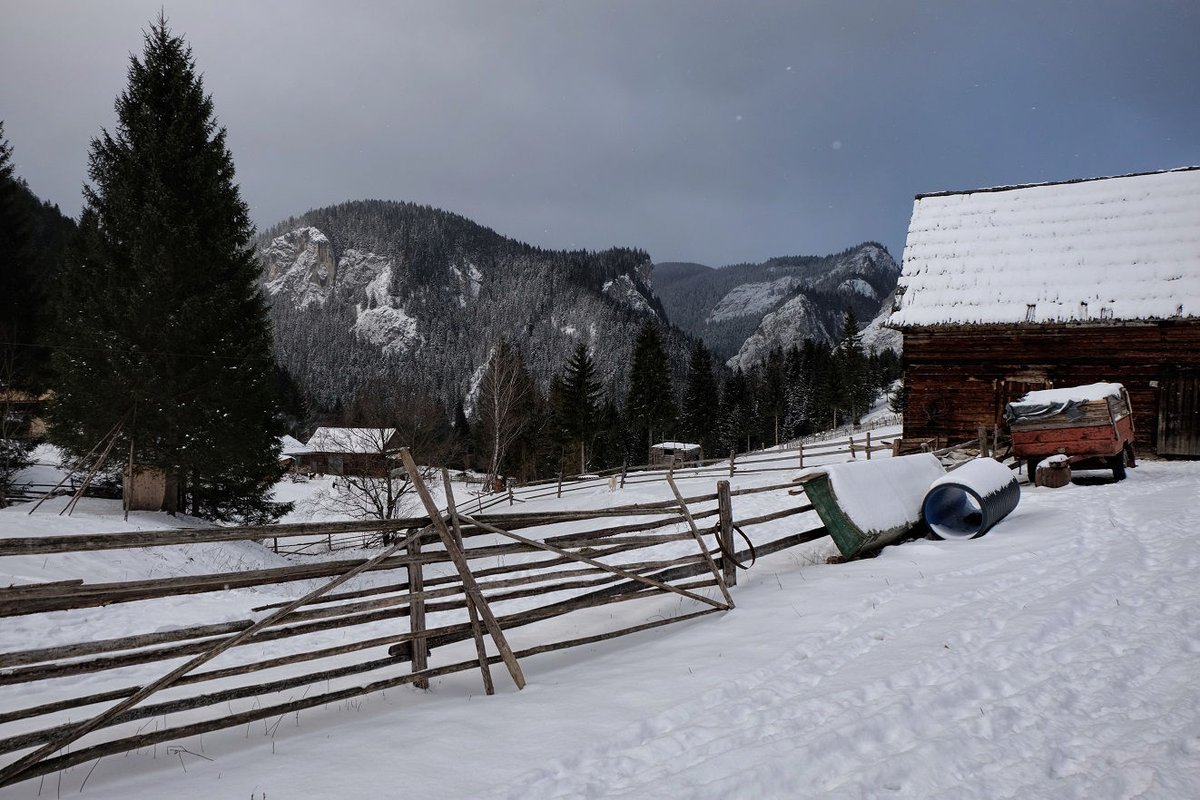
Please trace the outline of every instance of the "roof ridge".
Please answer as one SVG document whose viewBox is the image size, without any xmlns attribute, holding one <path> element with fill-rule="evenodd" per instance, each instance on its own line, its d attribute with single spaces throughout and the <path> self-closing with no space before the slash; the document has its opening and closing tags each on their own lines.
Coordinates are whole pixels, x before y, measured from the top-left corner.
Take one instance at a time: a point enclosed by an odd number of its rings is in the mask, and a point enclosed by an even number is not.
<svg viewBox="0 0 1200 800">
<path fill-rule="evenodd" d="M 1193 165 L 1166 169 L 1114 175 L 1067 179 L 1063 180 L 1005 185 L 964 190 L 941 190 L 916 194 L 914 200 L 920 200 L 926 198 L 976 194 L 1008 191 L 1035 187 L 1065 185 L 1083 183 L 1121 178 L 1142 177 L 1147 176 L 1200 170 L 1200 165 Z"/>
</svg>

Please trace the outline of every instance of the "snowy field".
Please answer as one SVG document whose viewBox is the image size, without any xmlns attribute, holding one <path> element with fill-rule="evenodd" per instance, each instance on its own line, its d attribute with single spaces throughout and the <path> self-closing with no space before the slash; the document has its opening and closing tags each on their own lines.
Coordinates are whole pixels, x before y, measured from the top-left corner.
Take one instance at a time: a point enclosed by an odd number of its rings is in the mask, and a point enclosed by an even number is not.
<svg viewBox="0 0 1200 800">
<path fill-rule="evenodd" d="M 186 753 L 164 745 L 90 764 L 0 790 L 0 797 L 181 798 L 451 798 L 632 797 L 1200 798 L 1200 556 L 1194 539 L 1200 526 L 1200 463 L 1143 462 L 1124 483 L 1024 489 L 1019 508 L 983 539 L 966 542 L 920 541 L 887 548 L 877 558 L 831 566 L 829 538 L 764 558 L 738 578 L 736 610 L 521 662 L 529 685 L 518 693 L 503 669 L 495 669 L 497 696 L 484 697 L 477 672 L 434 679 L 428 693 L 407 687 L 298 713 L 271 727 L 261 722 L 180 742 Z M 0 585 L 83 576 L 88 582 L 280 565 L 281 558 L 252 542 L 0 559 Z M 57 614 L 53 625 L 31 630 L 32 618 L 0 618 L 0 649 L 6 651 L 184 624 L 239 618 L 248 606 L 298 596 L 307 583 L 165 600 L 155 608 L 170 617 L 148 621 L 129 604 Z M 159 528 L 186 522 L 144 513 L 122 523 L 117 502 L 87 501 L 71 519 L 53 515 L 29 516 L 19 507 L 0 512 L 0 536 Z M 619 604 L 545 623 L 531 641 L 514 631 L 513 647 L 645 622 L 699 609 L 684 597 L 663 597 Z M 100 676 L 0 688 L 0 710 L 108 688 Z M 611 493 L 605 487 L 535 502 L 521 508 L 594 507 L 664 498 L 666 486 L 646 484 Z M 736 517 L 762 514 L 800 500 L 779 492 L 733 499 Z M 783 519 L 748 531 L 755 539 L 771 540 L 811 524 L 808 516 Z M 733 488 L 781 482 L 788 472 L 735 476 Z M 681 481 L 684 495 L 711 491 L 715 477 Z M 161 662 L 138 673 L 149 681 L 169 669 Z"/>
</svg>

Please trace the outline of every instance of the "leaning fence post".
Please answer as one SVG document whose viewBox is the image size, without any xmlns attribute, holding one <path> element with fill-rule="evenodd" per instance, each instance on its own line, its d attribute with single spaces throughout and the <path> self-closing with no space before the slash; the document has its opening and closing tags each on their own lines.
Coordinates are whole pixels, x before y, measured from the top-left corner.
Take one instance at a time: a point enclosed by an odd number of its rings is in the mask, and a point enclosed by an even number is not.
<svg viewBox="0 0 1200 800">
<path fill-rule="evenodd" d="M 620 483 L 620 488 L 622 489 L 625 487 L 628 464 L 627 460 L 623 462 L 621 474 Z"/>
<path fill-rule="evenodd" d="M 423 591 L 423 572 L 420 560 L 421 547 L 420 536 L 415 536 L 407 546 L 407 554 L 410 559 L 407 568 L 409 583 L 409 590 L 414 596 L 410 603 L 410 630 L 414 637 L 410 642 L 412 672 L 423 672 L 428 667 L 428 651 L 426 639 L 423 635 L 425 628 L 425 601 L 420 595 Z M 414 686 L 421 689 L 429 689 L 429 680 L 422 678 L 414 681 Z"/>
<path fill-rule="evenodd" d="M 852 459 L 856 459 L 855 445 L 853 436 L 851 434 L 848 438 L 849 446 L 849 453 Z"/>
<path fill-rule="evenodd" d="M 728 586 L 735 586 L 737 582 L 736 566 L 732 554 L 734 553 L 733 520 L 730 492 L 730 485 L 728 481 L 723 480 L 717 482 L 717 493 L 719 520 L 719 533 L 722 555 L 721 561 L 724 580 Z"/>
</svg>

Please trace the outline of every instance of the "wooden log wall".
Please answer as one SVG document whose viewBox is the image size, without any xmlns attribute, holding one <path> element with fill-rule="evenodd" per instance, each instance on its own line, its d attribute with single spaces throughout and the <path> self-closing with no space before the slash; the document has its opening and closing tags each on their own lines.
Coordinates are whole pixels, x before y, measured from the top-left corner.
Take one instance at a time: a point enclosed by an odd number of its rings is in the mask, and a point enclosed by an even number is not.
<svg viewBox="0 0 1200 800">
<path fill-rule="evenodd" d="M 904 329 L 905 399 L 904 438 L 935 438 L 962 441 L 972 438 L 980 426 L 1002 425 L 1003 404 L 1028 389 L 1043 388 L 1042 378 L 1055 388 L 1105 381 L 1123 383 L 1129 392 L 1134 414 L 1136 448 L 1142 453 L 1155 452 L 1158 424 L 1159 392 L 1166 378 L 1181 369 L 1200 368 L 1200 321 L 1180 320 L 1154 323 L 1107 323 L 1087 324 L 942 326 Z"/>
</svg>

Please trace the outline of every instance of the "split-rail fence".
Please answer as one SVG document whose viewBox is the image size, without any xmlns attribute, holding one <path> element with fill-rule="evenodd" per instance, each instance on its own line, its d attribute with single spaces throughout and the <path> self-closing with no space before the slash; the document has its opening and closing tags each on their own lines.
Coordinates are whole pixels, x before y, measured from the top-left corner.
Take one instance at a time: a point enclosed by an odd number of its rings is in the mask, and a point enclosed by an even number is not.
<svg viewBox="0 0 1200 800">
<path fill-rule="evenodd" d="M 242 619 L 166 628 L 149 605 L 145 630 L 127 635 L 0 653 L 0 685 L 54 689 L 28 695 L 54 701 L 0 707 L 0 787 L 118 754 L 262 720 L 268 731 L 288 715 L 408 684 L 424 687 L 436 677 L 478 669 L 486 693 L 495 692 L 494 667 L 519 689 L 526 681 L 521 662 L 534 655 L 580 646 L 732 609 L 736 570 L 760 556 L 821 538 L 827 532 L 791 479 L 755 488 L 730 489 L 726 471 L 713 493 L 683 498 L 674 479 L 707 474 L 700 465 L 653 477 L 669 484 L 674 499 L 586 511 L 486 513 L 456 505 L 448 473 L 441 473 L 447 504 L 439 508 L 422 480 L 415 481 L 426 515 L 399 520 L 9 538 L 0 540 L 0 556 L 45 555 L 216 542 L 257 541 L 283 549 L 288 541 L 345 534 L 385 541 L 370 558 L 299 561 L 281 567 L 92 584 L 82 579 L 0 588 L 0 618 L 27 617 L 51 627 L 56 613 L 91 608 L 101 620 L 106 610 L 141 601 L 171 602 L 190 595 L 253 587 L 303 595 L 247 609 Z M 550 641 L 542 622 L 612 604 L 666 596 L 691 601 L 636 625 L 604 631 L 593 616 L 594 633 Z M 770 514 L 735 515 L 734 498 L 770 492 L 792 494 Z M 789 517 L 788 533 L 766 542 L 746 532 Z M 557 483 L 522 489 L 525 498 L 572 488 Z M 795 471 L 799 464 L 795 453 L 783 453 L 777 468 Z M 74 695 L 68 690 L 81 675 L 92 691 Z M 419 474 L 410 454 L 402 452 L 406 470 Z M 760 472 L 766 460 L 743 463 Z"/>
</svg>

